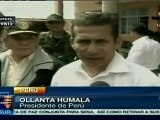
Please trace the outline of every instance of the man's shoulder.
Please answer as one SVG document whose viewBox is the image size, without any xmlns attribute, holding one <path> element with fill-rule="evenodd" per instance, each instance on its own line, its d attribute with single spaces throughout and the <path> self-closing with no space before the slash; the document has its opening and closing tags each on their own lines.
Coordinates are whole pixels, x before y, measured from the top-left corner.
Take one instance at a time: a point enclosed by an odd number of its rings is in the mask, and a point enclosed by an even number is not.
<svg viewBox="0 0 160 120">
<path fill-rule="evenodd" d="M 146 40 L 143 44 L 139 44 L 140 47 L 141 45 L 141 48 L 145 50 L 145 49 L 150 50 L 152 50 L 156 48 L 160 48 L 160 44 L 156 41 L 152 39 L 148 39 L 150 40 Z"/>
<path fill-rule="evenodd" d="M 146 75 L 151 76 L 155 76 L 154 73 L 153 73 L 147 68 L 138 64 L 128 61 L 127 62 L 128 68 L 130 73 L 137 74 L 135 75 L 142 76 L 148 76 Z"/>
<path fill-rule="evenodd" d="M 148 48 L 148 43 L 147 42 L 143 42 L 143 44 L 141 40 L 139 43 L 139 41 L 135 43 L 134 43 L 130 50 L 131 51 L 142 51 L 140 50 L 144 51 L 146 48 L 147 46 Z"/>
<path fill-rule="evenodd" d="M 37 51 L 35 56 L 35 58 L 39 59 L 39 61 L 42 61 L 44 58 L 46 61 L 52 61 L 52 60 L 49 56 L 42 48 L 40 48 Z M 39 58 L 40 58 L 40 59 Z"/>
<path fill-rule="evenodd" d="M 79 67 L 81 65 L 81 61 L 79 60 L 72 62 L 60 68 L 60 71 L 65 71 L 72 72 L 76 72 L 76 71 Z"/>
<path fill-rule="evenodd" d="M 68 31 L 64 31 L 64 33 L 62 37 L 63 41 L 67 42 L 69 40 L 71 36 L 69 32 Z"/>
<path fill-rule="evenodd" d="M 133 74 L 137 74 L 137 76 L 140 72 L 140 75 L 143 71 L 143 73 L 147 71 L 148 72 L 149 71 L 150 73 L 149 69 L 146 68 L 138 64 L 128 60 L 129 59 L 124 59 L 123 57 L 123 62 L 119 63 L 120 66 L 124 66 L 123 67 L 122 71 L 125 67 L 126 68 L 126 72 Z M 120 61 L 120 59 L 116 59 L 119 61 Z"/>
<path fill-rule="evenodd" d="M 158 77 L 151 71 L 149 69 L 135 63 L 134 63 L 127 61 L 128 69 L 129 70 L 127 74 L 128 78 L 129 78 L 134 81 L 136 81 L 136 83 L 137 85 L 135 86 L 160 86 L 160 81 Z"/>
<path fill-rule="evenodd" d="M 156 41 L 153 39 L 151 39 L 153 44 L 158 47 L 160 47 L 160 43 Z"/>
<path fill-rule="evenodd" d="M 52 80 L 51 86 L 58 86 L 56 85 L 61 86 L 66 86 L 68 83 L 69 87 L 71 83 L 73 84 L 75 82 L 75 80 L 76 82 L 78 77 L 76 73 L 78 69 L 79 65 L 81 65 L 81 61 L 79 60 L 74 62 L 73 62 L 64 66 L 59 69 L 53 77 Z"/>
<path fill-rule="evenodd" d="M 148 45 L 149 46 L 156 46 L 160 45 L 158 42 L 151 38 L 147 37 L 147 38 L 142 40 L 144 41 L 143 44 L 140 45 L 146 46 Z"/>
</svg>

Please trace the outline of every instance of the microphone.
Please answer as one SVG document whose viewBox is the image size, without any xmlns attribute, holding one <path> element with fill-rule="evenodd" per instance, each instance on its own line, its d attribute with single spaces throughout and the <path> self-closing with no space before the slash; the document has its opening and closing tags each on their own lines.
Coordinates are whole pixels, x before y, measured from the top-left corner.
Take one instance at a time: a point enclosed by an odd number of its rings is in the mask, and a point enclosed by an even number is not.
<svg viewBox="0 0 160 120">
<path fill-rule="evenodd" d="M 93 82 L 90 86 L 91 87 L 107 87 L 111 86 L 107 83 L 102 81 L 95 81 L 97 82 Z"/>
</svg>

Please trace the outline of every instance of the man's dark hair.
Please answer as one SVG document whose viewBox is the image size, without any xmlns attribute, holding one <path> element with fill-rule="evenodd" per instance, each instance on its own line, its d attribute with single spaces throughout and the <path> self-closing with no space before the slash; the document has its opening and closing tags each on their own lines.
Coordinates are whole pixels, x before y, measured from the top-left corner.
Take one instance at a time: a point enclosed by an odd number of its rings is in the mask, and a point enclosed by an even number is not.
<svg viewBox="0 0 160 120">
<path fill-rule="evenodd" d="M 142 23 L 136 23 L 138 24 L 134 24 L 132 27 L 132 32 L 135 32 L 139 34 L 139 35 L 146 36 L 147 35 L 148 36 L 149 35 L 149 31 L 147 25 L 146 25 Z"/>
<path fill-rule="evenodd" d="M 76 38 L 75 37 L 74 30 L 74 26 L 90 26 L 94 25 L 97 26 L 106 25 L 110 25 L 112 29 L 112 34 L 114 38 L 114 40 L 116 40 L 118 36 L 118 21 L 116 17 L 111 15 L 112 14 L 104 13 L 84 13 L 80 14 L 79 18 L 74 21 L 73 24 L 72 29 L 71 27 L 72 39 Z"/>
</svg>

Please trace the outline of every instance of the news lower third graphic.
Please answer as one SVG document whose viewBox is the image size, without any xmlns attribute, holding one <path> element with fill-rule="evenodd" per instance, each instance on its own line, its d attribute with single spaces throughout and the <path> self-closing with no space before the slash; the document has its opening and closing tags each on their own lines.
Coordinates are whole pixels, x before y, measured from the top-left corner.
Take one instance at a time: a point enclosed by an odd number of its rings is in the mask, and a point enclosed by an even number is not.
<svg viewBox="0 0 160 120">
<path fill-rule="evenodd" d="M 8 94 L 10 93 L 8 92 L 0 92 L 0 115 L 11 115 L 13 112 L 13 96 Z"/>
<path fill-rule="evenodd" d="M 0 87 L 0 115 L 160 115 L 160 87 Z"/>
<path fill-rule="evenodd" d="M 0 26 L 14 26 L 16 22 L 16 20 L 15 16 L 0 16 Z"/>
</svg>

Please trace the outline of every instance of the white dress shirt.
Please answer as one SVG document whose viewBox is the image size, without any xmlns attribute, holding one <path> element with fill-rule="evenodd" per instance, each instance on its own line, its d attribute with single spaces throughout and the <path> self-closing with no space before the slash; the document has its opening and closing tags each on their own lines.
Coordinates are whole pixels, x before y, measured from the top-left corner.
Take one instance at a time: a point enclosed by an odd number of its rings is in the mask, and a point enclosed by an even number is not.
<svg viewBox="0 0 160 120">
<path fill-rule="evenodd" d="M 35 52 L 21 60 L 18 64 L 11 55 L 11 51 L 9 49 L 8 54 L 7 58 L 8 57 L 9 57 L 10 63 L 8 72 L 6 82 L 6 86 L 15 86 L 20 82 L 21 78 L 21 76 L 24 72 L 32 58 L 34 57 L 35 53 Z"/>
<path fill-rule="evenodd" d="M 138 39 L 133 42 L 133 45 L 130 51 L 129 52 L 127 59 L 128 60 L 143 66 L 150 69 L 150 70 L 154 70 L 158 68 L 158 66 L 160 63 L 160 44 L 154 40 L 153 40 L 146 36 L 142 37 Z"/>
<path fill-rule="evenodd" d="M 93 83 L 97 81 L 102 81 L 107 83 L 111 86 L 160 86 L 160 81 L 158 77 L 151 72 L 151 71 L 144 67 L 128 61 L 124 59 L 121 55 L 116 52 L 113 59 L 107 67 L 106 70 L 100 73 L 96 76 L 92 78 L 86 73 L 82 67 L 82 63 L 81 60 L 76 61 L 64 66 L 65 67 L 60 68 L 57 73 L 53 76 L 51 86 L 89 86 Z"/>
</svg>

